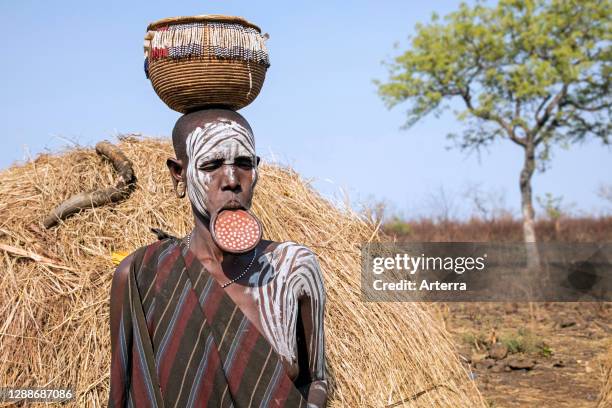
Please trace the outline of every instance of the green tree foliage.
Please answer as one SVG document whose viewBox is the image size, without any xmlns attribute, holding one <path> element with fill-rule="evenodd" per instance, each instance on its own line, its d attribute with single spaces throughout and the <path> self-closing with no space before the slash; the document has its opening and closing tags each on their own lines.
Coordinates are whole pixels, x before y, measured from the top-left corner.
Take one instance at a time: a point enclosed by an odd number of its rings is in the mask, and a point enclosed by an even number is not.
<svg viewBox="0 0 612 408">
<path fill-rule="evenodd" d="M 461 4 L 458 10 L 441 20 L 434 14 L 430 23 L 417 26 L 409 49 L 388 63 L 389 79 L 384 82 L 376 81 L 379 93 L 389 108 L 404 102 L 408 103 L 406 126 L 410 126 L 428 114 L 438 115 L 451 106 L 449 102 L 455 98 L 461 107 L 454 114 L 467 125 L 462 135 L 451 135 L 462 149 L 477 149 L 495 140 L 507 139 L 525 149 L 525 160 L 520 182 L 523 201 L 524 218 L 533 218 L 530 180 L 536 165 L 544 165 L 548 159 L 550 146 L 556 143 L 566 146 L 589 137 L 598 137 L 606 144 L 610 143 L 610 117 L 612 102 L 610 91 L 610 78 L 612 67 L 611 1 L 590 0 L 501 0 L 490 8 L 480 1 L 473 6 Z"/>
<path fill-rule="evenodd" d="M 610 76 L 612 72 L 611 24 L 612 8 L 610 1 L 533 1 L 503 0 L 494 8 L 487 8 L 479 3 L 474 8 L 462 3 L 458 12 L 449 14 L 441 24 L 435 15 L 429 25 L 417 25 L 411 49 L 399 56 L 389 65 L 390 77 L 388 83 L 379 83 L 379 92 L 390 108 L 409 99 L 412 104 L 408 111 L 408 126 L 432 112 L 439 113 L 449 105 L 442 104 L 450 97 L 459 97 L 467 109 L 457 113 L 460 120 L 475 118 L 496 125 L 484 133 L 470 129 L 465 136 L 465 144 L 482 143 L 497 137 L 504 137 L 521 144 L 530 136 L 537 136 L 535 142 L 544 143 L 561 138 L 578 139 L 592 133 L 609 143 L 610 125 Z"/>
</svg>

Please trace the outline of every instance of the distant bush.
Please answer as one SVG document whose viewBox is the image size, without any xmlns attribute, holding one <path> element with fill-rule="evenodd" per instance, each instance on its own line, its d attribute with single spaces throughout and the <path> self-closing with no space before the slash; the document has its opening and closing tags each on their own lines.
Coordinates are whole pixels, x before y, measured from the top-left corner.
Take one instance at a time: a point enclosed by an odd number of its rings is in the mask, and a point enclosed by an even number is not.
<svg viewBox="0 0 612 408">
<path fill-rule="evenodd" d="M 474 217 L 466 221 L 452 220 L 437 221 L 429 218 L 423 218 L 415 220 L 402 220 L 398 217 L 393 217 L 387 222 L 383 224 L 383 232 L 399 241 L 412 242 L 523 242 L 522 221 L 509 216 L 486 220 Z M 536 222 L 536 230 L 538 238 L 541 242 L 612 242 L 612 216 L 606 217 L 580 217 L 556 219 L 541 219 Z"/>
<path fill-rule="evenodd" d="M 390 220 L 384 224 L 384 229 L 387 233 L 399 236 L 410 235 L 411 229 L 408 223 L 402 220 L 398 217 L 394 217 Z"/>
<path fill-rule="evenodd" d="M 520 328 L 516 333 L 505 333 L 500 336 L 500 342 L 505 345 L 510 353 L 526 353 L 533 354 L 537 353 L 545 357 L 550 357 L 553 352 L 551 348 L 536 334 L 528 329 L 524 328 Z"/>
</svg>

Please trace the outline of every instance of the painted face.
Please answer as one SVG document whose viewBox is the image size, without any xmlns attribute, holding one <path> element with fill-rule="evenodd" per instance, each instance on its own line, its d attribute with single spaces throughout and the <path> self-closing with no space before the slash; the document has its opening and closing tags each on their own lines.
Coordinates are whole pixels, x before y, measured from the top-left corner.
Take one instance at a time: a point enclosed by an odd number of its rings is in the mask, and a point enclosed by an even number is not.
<svg viewBox="0 0 612 408">
<path fill-rule="evenodd" d="M 188 136 L 186 142 L 187 155 L 189 160 L 186 173 L 187 192 L 190 200 L 197 211 L 204 216 L 208 216 L 226 206 L 240 206 L 246 209 L 250 207 L 254 187 L 257 181 L 257 170 L 254 137 L 251 131 L 234 121 L 226 119 L 220 119 L 193 130 Z"/>
</svg>

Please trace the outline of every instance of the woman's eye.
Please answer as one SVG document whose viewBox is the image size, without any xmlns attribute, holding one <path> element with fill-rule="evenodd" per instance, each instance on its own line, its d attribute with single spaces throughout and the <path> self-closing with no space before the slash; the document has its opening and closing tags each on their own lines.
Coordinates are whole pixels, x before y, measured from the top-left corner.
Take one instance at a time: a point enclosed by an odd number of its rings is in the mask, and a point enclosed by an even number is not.
<svg viewBox="0 0 612 408">
<path fill-rule="evenodd" d="M 244 169 L 252 169 L 254 165 L 253 164 L 253 160 L 250 158 L 238 158 L 237 160 L 236 158 L 235 165 L 237 166 Z"/>
<path fill-rule="evenodd" d="M 224 159 L 218 159 L 220 160 L 207 161 L 198 166 L 198 169 L 203 171 L 210 172 L 216 170 L 224 165 Z M 251 170 L 255 166 L 253 158 L 247 157 L 239 157 L 234 160 L 233 165 L 242 169 Z"/>
<path fill-rule="evenodd" d="M 216 161 L 205 162 L 201 165 L 199 167 L 200 170 L 207 171 L 213 171 L 221 167 L 223 163 L 223 160 L 214 160 Z"/>
</svg>

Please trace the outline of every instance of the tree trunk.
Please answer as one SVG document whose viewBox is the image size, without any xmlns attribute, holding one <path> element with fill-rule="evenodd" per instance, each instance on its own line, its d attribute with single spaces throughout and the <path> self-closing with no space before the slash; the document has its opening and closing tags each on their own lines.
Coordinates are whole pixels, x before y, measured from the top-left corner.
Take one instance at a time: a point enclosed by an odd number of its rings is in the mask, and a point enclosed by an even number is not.
<svg viewBox="0 0 612 408">
<path fill-rule="evenodd" d="M 537 241 L 535 227 L 535 218 L 532 200 L 532 194 L 531 181 L 535 168 L 535 146 L 532 141 L 528 141 L 525 150 L 525 156 L 523 168 L 520 174 L 521 205 L 523 220 L 523 231 L 524 241 L 527 246 L 527 259 L 528 267 L 535 267 L 539 266 L 539 256 L 536 244 Z"/>
</svg>

